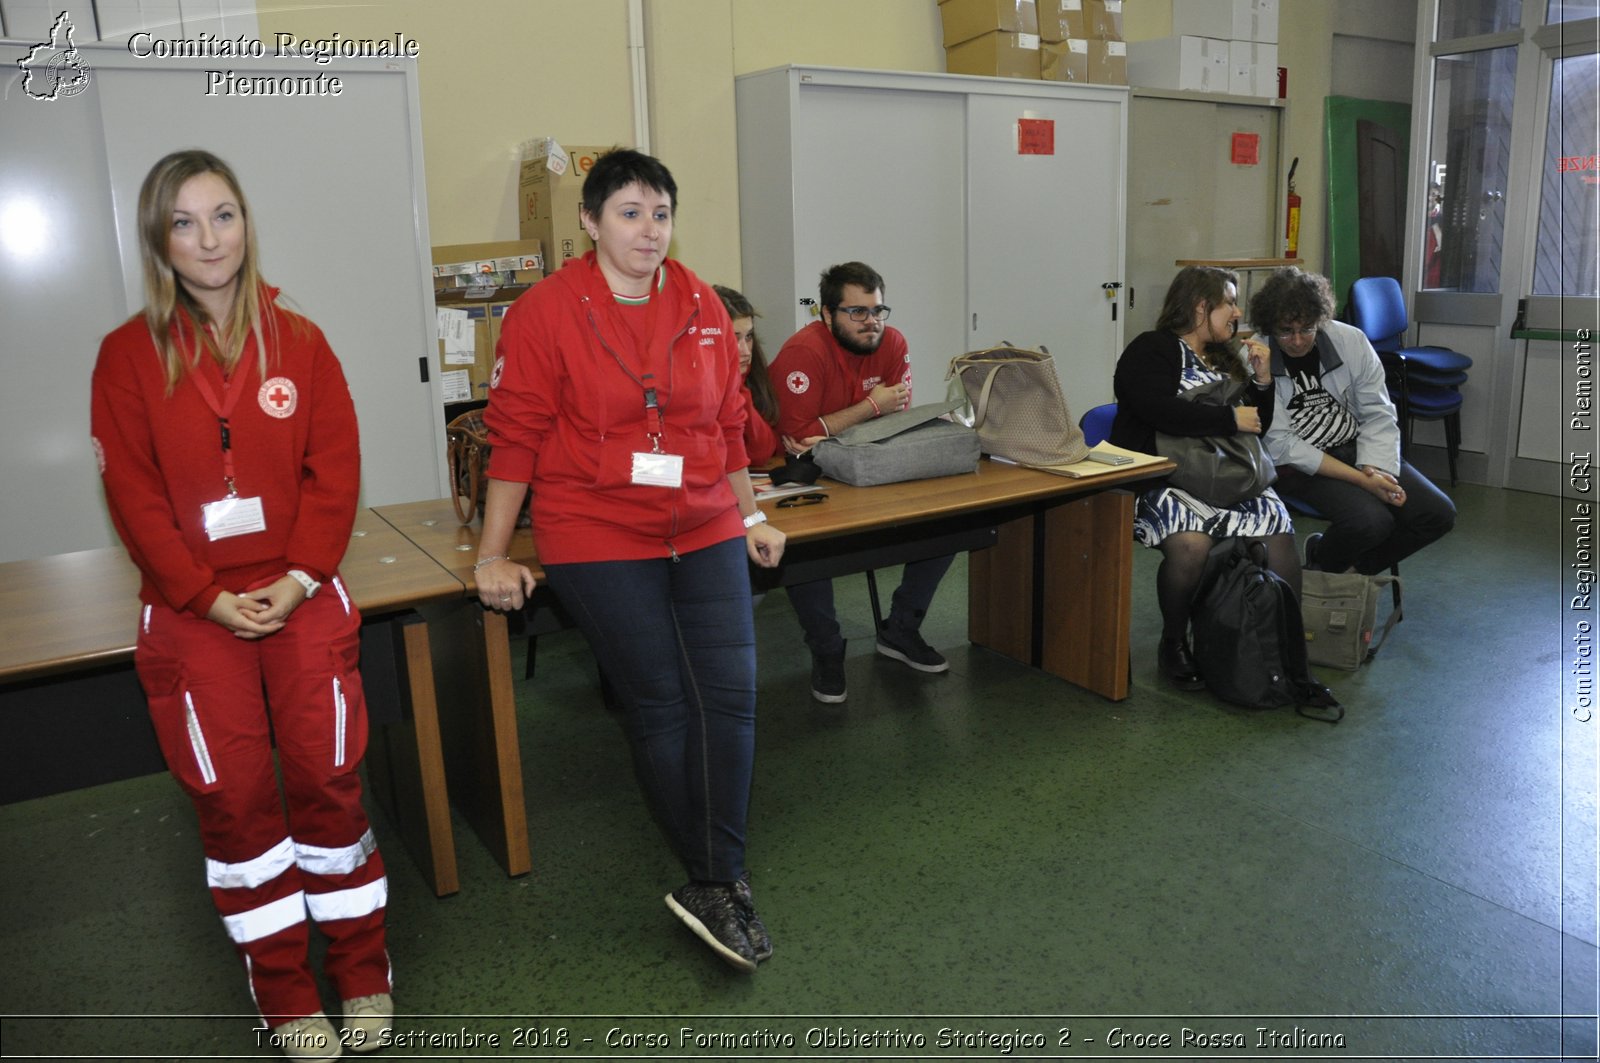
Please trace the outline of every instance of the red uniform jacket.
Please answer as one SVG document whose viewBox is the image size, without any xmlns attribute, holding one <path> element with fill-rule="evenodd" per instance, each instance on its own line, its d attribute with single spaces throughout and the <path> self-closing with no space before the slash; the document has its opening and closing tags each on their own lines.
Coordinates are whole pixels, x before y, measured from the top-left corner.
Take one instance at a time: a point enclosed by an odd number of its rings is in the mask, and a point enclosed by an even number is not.
<svg viewBox="0 0 1600 1063">
<path fill-rule="evenodd" d="M 643 559 L 700 549 L 744 534 L 728 475 L 749 465 L 743 442 L 745 419 L 736 346 L 727 314 L 714 290 L 673 260 L 663 263 L 664 281 L 646 308 L 618 306 L 592 253 L 570 263 L 517 299 L 504 318 L 485 419 L 493 449 L 488 476 L 533 485 L 533 528 L 541 562 L 558 563 Z M 653 451 L 649 433 L 659 431 L 662 451 L 683 457 L 683 483 L 676 488 L 633 483 L 634 454 Z M 646 408 L 645 387 L 654 387 L 660 415 Z"/>
<path fill-rule="evenodd" d="M 300 567 L 319 580 L 333 575 L 347 548 L 357 505 L 360 466 L 359 437 L 354 407 L 341 367 L 320 330 L 308 320 L 272 304 L 277 289 L 264 290 L 263 329 L 268 342 L 267 380 L 261 380 L 255 340 L 248 340 L 236 372 L 247 375 L 229 424 L 238 496 L 262 498 L 266 530 L 210 541 L 205 530 L 202 506 L 226 497 L 219 421 L 196 385 L 194 374 L 203 374 L 220 400 L 228 387 L 215 360 L 203 355 L 168 396 L 160 358 L 142 315 L 130 319 L 103 340 L 92 379 L 91 428 L 112 521 L 142 575 L 141 599 L 204 616 L 223 589 L 236 593 Z"/>
<path fill-rule="evenodd" d="M 908 346 L 901 331 L 886 326 L 877 351 L 867 356 L 855 355 L 841 347 L 821 320 L 812 322 L 791 337 L 780 350 L 769 371 L 780 405 L 778 431 L 797 440 L 830 433 L 819 418 L 862 401 L 878 384 L 895 384 L 904 379 L 910 388 L 910 364 Z"/>
</svg>

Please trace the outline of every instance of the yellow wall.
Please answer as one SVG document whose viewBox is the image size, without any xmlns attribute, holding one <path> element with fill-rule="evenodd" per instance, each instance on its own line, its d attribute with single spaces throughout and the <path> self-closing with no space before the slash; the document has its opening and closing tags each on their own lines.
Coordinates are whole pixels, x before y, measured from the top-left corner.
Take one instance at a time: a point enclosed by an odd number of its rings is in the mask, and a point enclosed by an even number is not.
<svg viewBox="0 0 1600 1063">
<path fill-rule="evenodd" d="M 287 31 L 305 37 L 385 37 L 400 31 L 419 41 L 419 75 L 431 242 L 453 244 L 517 238 L 516 165 L 520 142 L 539 135 L 578 144 L 633 143 L 634 123 L 626 0 L 476 0 L 468 5 L 409 0 L 370 5 L 327 4 L 324 0 L 257 0 L 261 35 Z M 940 72 L 944 67 L 935 0 L 645 0 L 650 147 L 673 171 L 681 190 L 674 254 L 709 280 L 737 284 L 740 272 L 733 78 L 740 73 L 793 64 Z M 1331 0 L 1284 0 L 1280 18 L 1280 63 L 1290 69 L 1289 152 L 1301 158 L 1296 184 L 1303 198 L 1302 254 L 1313 268 L 1322 268 L 1324 248 L 1322 101 L 1330 85 Z M 1173 0 L 1125 0 L 1125 34 L 1134 41 L 1169 34 Z M 841 138 L 869 138 L 868 130 L 841 130 Z"/>
</svg>

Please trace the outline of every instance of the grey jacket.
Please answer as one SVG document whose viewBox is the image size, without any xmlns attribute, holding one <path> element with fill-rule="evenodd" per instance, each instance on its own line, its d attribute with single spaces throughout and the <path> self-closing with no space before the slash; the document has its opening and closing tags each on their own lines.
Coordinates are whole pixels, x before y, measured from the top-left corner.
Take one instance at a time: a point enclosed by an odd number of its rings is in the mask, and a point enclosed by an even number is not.
<svg viewBox="0 0 1600 1063">
<path fill-rule="evenodd" d="M 1314 353 L 1322 365 L 1322 386 L 1337 401 L 1346 407 L 1359 425 L 1356 466 L 1369 465 L 1395 476 L 1401 469 L 1400 436 L 1396 410 L 1388 394 L 1383 366 L 1365 335 L 1357 327 L 1331 320 L 1319 332 Z M 1307 474 L 1316 475 L 1324 453 L 1297 435 L 1287 405 L 1295 391 L 1285 357 L 1275 342 L 1271 342 L 1271 368 L 1275 391 L 1275 414 L 1264 438 L 1266 452 L 1275 464 L 1291 466 Z"/>
</svg>

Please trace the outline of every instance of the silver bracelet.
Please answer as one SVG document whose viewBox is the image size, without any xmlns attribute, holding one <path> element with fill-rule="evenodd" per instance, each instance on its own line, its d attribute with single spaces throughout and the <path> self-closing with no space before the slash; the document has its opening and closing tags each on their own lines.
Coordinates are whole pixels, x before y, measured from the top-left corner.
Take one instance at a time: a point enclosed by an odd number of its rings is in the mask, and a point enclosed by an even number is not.
<svg viewBox="0 0 1600 1063">
<path fill-rule="evenodd" d="M 490 557 L 481 559 L 475 562 L 473 571 L 475 573 L 486 565 L 498 561 L 511 559 L 506 555 L 496 555 Z"/>
</svg>

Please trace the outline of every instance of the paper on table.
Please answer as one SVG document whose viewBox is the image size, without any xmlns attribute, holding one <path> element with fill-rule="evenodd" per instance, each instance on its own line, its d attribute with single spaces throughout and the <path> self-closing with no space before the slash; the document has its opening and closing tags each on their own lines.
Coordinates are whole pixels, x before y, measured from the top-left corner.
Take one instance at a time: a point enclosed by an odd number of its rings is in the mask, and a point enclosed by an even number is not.
<svg viewBox="0 0 1600 1063">
<path fill-rule="evenodd" d="M 824 484 L 795 484 L 773 485 L 769 475 L 764 473 L 751 473 L 751 480 L 756 502 L 768 501 L 805 493 L 825 493 L 829 488 Z"/>
<path fill-rule="evenodd" d="M 1130 462 L 1117 465 L 1107 464 L 1087 458 L 1079 462 L 1059 465 L 1031 465 L 1027 467 L 1071 478 L 1084 478 L 1124 471 L 1161 462 L 1165 459 L 1157 455 L 1151 455 L 1123 448 L 1102 441 L 1091 448 L 1091 452 L 1116 454 L 1132 458 Z"/>
</svg>

